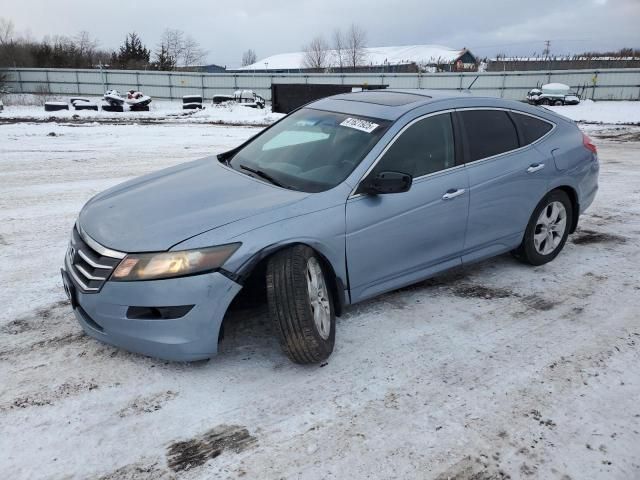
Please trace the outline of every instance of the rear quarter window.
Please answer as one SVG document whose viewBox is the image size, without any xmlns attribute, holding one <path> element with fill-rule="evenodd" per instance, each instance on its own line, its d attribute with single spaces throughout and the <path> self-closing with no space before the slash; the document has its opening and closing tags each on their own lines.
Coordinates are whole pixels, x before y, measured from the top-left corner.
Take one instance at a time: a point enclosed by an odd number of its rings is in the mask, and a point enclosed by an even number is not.
<svg viewBox="0 0 640 480">
<path fill-rule="evenodd" d="M 512 115 L 517 126 L 523 136 L 524 144 L 527 145 L 534 142 L 546 134 L 552 129 L 553 125 L 548 122 L 542 120 L 528 115 L 512 112 Z"/>
<path fill-rule="evenodd" d="M 470 158 L 467 161 L 474 161 L 507 152 L 519 148 L 519 142 L 516 128 L 514 123 L 506 112 L 501 110 L 471 110 L 459 112 L 466 136 Z"/>
</svg>

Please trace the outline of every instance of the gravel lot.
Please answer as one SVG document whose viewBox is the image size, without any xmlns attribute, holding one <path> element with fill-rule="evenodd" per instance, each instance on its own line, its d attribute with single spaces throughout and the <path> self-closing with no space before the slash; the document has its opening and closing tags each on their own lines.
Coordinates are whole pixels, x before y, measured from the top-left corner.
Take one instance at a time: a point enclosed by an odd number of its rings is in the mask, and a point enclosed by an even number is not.
<svg viewBox="0 0 640 480">
<path fill-rule="evenodd" d="M 463 269 L 353 307 L 339 320 L 335 352 L 326 365 L 302 367 L 291 364 L 281 353 L 261 308 L 240 309 L 231 315 L 220 355 L 208 362 L 180 364 L 157 361 L 103 345 L 83 335 L 62 292 L 59 270 L 75 215 L 90 196 L 124 179 L 231 147 L 258 131 L 254 128 L 200 125 L 79 125 L 15 123 L 0 126 L 0 379 L 0 471 L 6 479 L 54 478 L 150 479 L 273 478 L 335 479 L 368 478 L 464 479 L 541 478 L 547 479 L 640 478 L 640 127 L 586 126 L 600 148 L 601 192 L 562 254 L 550 265 L 529 268 L 506 256 Z"/>
</svg>

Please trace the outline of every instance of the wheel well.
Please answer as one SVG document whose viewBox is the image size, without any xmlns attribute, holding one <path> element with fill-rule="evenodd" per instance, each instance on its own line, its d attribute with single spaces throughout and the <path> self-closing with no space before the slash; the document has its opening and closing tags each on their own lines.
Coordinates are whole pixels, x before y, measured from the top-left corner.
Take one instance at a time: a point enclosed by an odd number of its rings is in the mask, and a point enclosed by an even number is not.
<svg viewBox="0 0 640 480">
<path fill-rule="evenodd" d="M 579 206 L 577 194 L 575 190 L 571 187 L 566 185 L 555 188 L 554 190 L 559 190 L 565 192 L 569 198 L 571 202 L 572 206 L 572 224 L 570 227 L 570 233 L 574 233 L 577 228 L 579 217 Z"/>
<path fill-rule="evenodd" d="M 242 273 L 243 281 L 243 291 L 247 290 L 246 294 L 262 297 L 266 295 L 266 285 L 264 281 L 266 275 L 267 265 L 270 258 L 278 252 L 296 245 L 300 243 L 294 243 L 281 246 L 274 250 L 270 250 L 267 254 L 258 253 L 259 259 L 247 272 Z M 328 272 L 327 278 L 333 298 L 335 311 L 337 317 L 341 315 L 345 303 L 344 292 L 344 287 L 341 280 L 337 276 L 331 263 L 327 260 L 325 256 L 308 244 L 303 244 L 313 250 L 321 262 L 324 271 Z"/>
</svg>

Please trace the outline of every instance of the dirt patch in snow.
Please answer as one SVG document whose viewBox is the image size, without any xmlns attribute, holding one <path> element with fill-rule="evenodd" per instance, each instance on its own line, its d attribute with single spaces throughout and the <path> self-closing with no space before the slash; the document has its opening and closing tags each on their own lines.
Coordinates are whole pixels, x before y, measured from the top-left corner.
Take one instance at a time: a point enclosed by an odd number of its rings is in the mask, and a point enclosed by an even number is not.
<svg viewBox="0 0 640 480">
<path fill-rule="evenodd" d="M 627 128 L 614 128 L 601 131 L 596 131 L 589 134 L 596 138 L 600 139 L 616 141 L 621 142 L 640 142 L 640 130 L 631 129 Z"/>
<path fill-rule="evenodd" d="M 126 465 L 98 478 L 97 480 L 173 480 L 176 478 L 174 474 L 164 469 L 159 467 L 157 463 L 146 465 L 142 463 L 133 463 L 135 464 Z"/>
<path fill-rule="evenodd" d="M 78 333 L 71 333 L 61 336 L 43 340 L 36 342 L 31 345 L 31 349 L 35 348 L 54 347 L 60 347 L 80 341 L 82 339 L 88 339 L 88 337 L 82 332 Z"/>
<path fill-rule="evenodd" d="M 512 477 L 499 468 L 499 454 L 490 459 L 487 455 L 482 454 L 477 456 L 473 456 L 469 455 L 446 471 L 437 476 L 434 480 L 506 480 Z"/>
<path fill-rule="evenodd" d="M 31 353 L 35 350 L 46 349 L 59 349 L 71 345 L 80 345 L 84 342 L 88 342 L 89 338 L 78 326 L 73 316 L 68 300 L 61 300 L 37 310 L 32 314 L 22 316 L 11 321 L 0 327 L 0 339 L 5 340 L 6 345 L 11 345 L 10 348 L 0 349 L 0 359 L 14 359 L 22 355 Z"/>
<path fill-rule="evenodd" d="M 239 453 L 256 444 L 257 440 L 244 427 L 233 425 L 221 425 L 201 435 L 186 441 L 181 441 L 171 444 L 167 449 L 167 460 L 169 468 L 176 472 L 188 470 L 204 464 L 208 461 L 217 457 L 225 451 Z"/>
<path fill-rule="evenodd" d="M 47 389 L 43 389 L 36 392 L 15 398 L 12 402 L 7 405 L 0 406 L 0 411 L 18 408 L 25 408 L 51 405 L 59 400 L 85 392 L 97 389 L 98 385 L 93 381 L 83 381 L 77 382 L 67 382 L 62 384 L 53 390 Z"/>
<path fill-rule="evenodd" d="M 171 390 L 167 390 L 167 391 L 144 397 L 139 397 L 133 400 L 129 405 L 118 412 L 118 415 L 122 418 L 135 415 L 154 412 L 161 409 L 167 403 L 175 398 L 179 394 Z"/>
<path fill-rule="evenodd" d="M 49 306 L 39 309 L 32 315 L 21 317 L 10 322 L 0 328 L 0 334 L 17 335 L 29 331 L 41 328 L 45 322 L 53 318 L 58 318 L 61 316 L 66 316 L 69 312 L 68 308 L 69 304 L 69 300 L 63 300 L 52 304 Z"/>
<path fill-rule="evenodd" d="M 0 351 L 0 360 L 13 359 L 20 355 L 29 353 L 41 349 L 56 349 L 63 348 L 69 345 L 75 344 L 79 345 L 84 342 L 88 342 L 92 339 L 81 331 L 79 332 L 69 333 L 61 336 L 43 339 L 33 343 L 16 346 L 15 348 L 8 349 Z"/>
<path fill-rule="evenodd" d="M 504 288 L 492 287 L 474 284 L 461 284 L 459 285 L 453 285 L 451 289 L 452 293 L 456 296 L 464 298 L 471 298 L 494 299 L 499 298 L 499 299 L 517 296 L 513 291 Z"/>
<path fill-rule="evenodd" d="M 522 303 L 527 307 L 534 310 L 547 311 L 555 307 L 559 303 L 547 299 L 535 294 L 524 296 L 507 288 L 494 287 L 475 284 L 461 284 L 450 286 L 450 291 L 456 296 L 462 298 L 474 298 L 488 300 L 512 298 L 519 298 Z"/>
<path fill-rule="evenodd" d="M 547 311 L 552 309 L 561 302 L 555 302 L 544 298 L 534 294 L 522 298 L 522 302 L 529 308 L 536 310 L 543 311 Z"/>
<path fill-rule="evenodd" d="M 620 244 L 626 242 L 626 238 L 621 236 L 590 230 L 586 230 L 580 229 L 571 238 L 572 243 L 578 245 L 587 245 L 597 243 L 611 243 Z"/>
</svg>

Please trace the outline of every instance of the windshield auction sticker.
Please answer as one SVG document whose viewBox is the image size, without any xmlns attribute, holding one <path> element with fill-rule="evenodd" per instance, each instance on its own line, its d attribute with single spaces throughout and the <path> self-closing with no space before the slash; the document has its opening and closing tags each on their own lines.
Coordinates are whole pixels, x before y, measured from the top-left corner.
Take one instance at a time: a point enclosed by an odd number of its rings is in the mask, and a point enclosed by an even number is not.
<svg viewBox="0 0 640 480">
<path fill-rule="evenodd" d="M 339 126 L 343 126 L 355 129 L 369 133 L 373 132 L 379 125 L 375 123 L 360 119 L 353 118 L 349 117 L 342 122 Z"/>
</svg>

